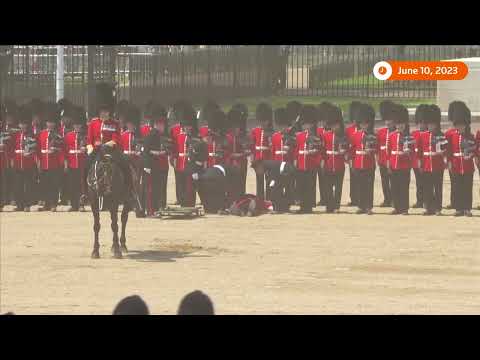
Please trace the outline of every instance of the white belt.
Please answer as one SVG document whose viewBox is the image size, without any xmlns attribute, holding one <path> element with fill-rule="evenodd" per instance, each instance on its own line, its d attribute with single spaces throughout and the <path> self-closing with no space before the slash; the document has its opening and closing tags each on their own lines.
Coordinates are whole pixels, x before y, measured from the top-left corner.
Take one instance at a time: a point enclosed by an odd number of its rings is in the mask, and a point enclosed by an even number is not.
<svg viewBox="0 0 480 360">
<path fill-rule="evenodd" d="M 187 156 L 187 154 L 185 153 L 178 153 L 179 158 L 180 156 L 183 157 Z"/>
<path fill-rule="evenodd" d="M 286 154 L 289 152 L 284 150 L 278 150 L 280 151 L 275 151 L 275 154 L 279 155 L 280 154 Z"/>
<path fill-rule="evenodd" d="M 462 152 L 458 152 L 460 153 L 453 153 L 452 155 L 455 157 L 464 157 L 468 155 L 466 155 Z"/>
<path fill-rule="evenodd" d="M 407 154 L 403 151 L 393 151 L 392 149 L 391 154 L 396 155 L 400 155 Z"/>
<path fill-rule="evenodd" d="M 340 155 L 344 154 L 344 152 L 338 151 L 334 151 L 328 150 L 327 149 L 326 154 L 331 155 Z"/>
<path fill-rule="evenodd" d="M 137 154 L 137 152 L 135 151 L 126 151 L 126 150 L 122 152 L 125 154 L 132 155 L 133 154 Z"/>
<path fill-rule="evenodd" d="M 256 148 L 255 146 L 256 150 L 267 150 L 270 148 L 266 146 L 256 146 Z"/>
<path fill-rule="evenodd" d="M 27 154 L 33 154 L 32 152 L 28 152 L 24 150 L 15 150 L 15 153 L 20 154 L 26 153 Z"/>
<path fill-rule="evenodd" d="M 222 172 L 225 177 L 226 175 L 226 173 L 224 168 L 220 165 L 214 165 L 214 167 L 218 169 Z"/>
<path fill-rule="evenodd" d="M 280 166 L 280 174 L 282 174 L 286 165 L 286 162 L 282 162 Z"/>
<path fill-rule="evenodd" d="M 41 153 L 46 154 L 51 154 L 55 152 L 52 150 L 41 150 Z"/>
<path fill-rule="evenodd" d="M 69 150 L 69 153 L 72 154 L 80 154 L 84 152 L 85 151 L 79 150 Z"/>
<path fill-rule="evenodd" d="M 150 153 L 153 155 L 160 156 L 158 155 L 166 154 L 166 151 L 160 151 L 150 150 Z"/>
<path fill-rule="evenodd" d="M 221 156 L 216 153 L 208 153 L 208 156 L 215 157 Z"/>
<path fill-rule="evenodd" d="M 428 156 L 442 155 L 444 153 L 442 152 L 424 152 L 423 155 Z"/>
<path fill-rule="evenodd" d="M 317 150 L 308 150 L 302 151 L 304 150 L 299 150 L 299 154 L 304 155 L 304 154 L 308 155 L 309 154 L 314 154 L 318 152 Z"/>
<path fill-rule="evenodd" d="M 357 150 L 356 153 L 358 155 L 366 155 L 370 154 L 370 153 L 364 150 Z"/>
<path fill-rule="evenodd" d="M 380 146 L 381 151 L 382 150 L 386 150 L 387 148 L 387 146 Z"/>
</svg>

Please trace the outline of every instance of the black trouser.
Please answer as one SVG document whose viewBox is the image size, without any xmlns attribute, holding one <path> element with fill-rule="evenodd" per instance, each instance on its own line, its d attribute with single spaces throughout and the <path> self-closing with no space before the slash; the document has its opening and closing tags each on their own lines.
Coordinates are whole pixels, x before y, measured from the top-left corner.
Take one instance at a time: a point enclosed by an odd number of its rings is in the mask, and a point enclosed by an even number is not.
<svg viewBox="0 0 480 360">
<path fill-rule="evenodd" d="M 48 170 L 42 170 L 40 175 L 41 179 L 42 189 L 44 193 L 45 203 L 45 207 L 49 208 L 57 205 L 61 176 L 63 172 L 63 167 L 58 169 Z"/>
<path fill-rule="evenodd" d="M 156 212 L 161 208 L 166 208 L 167 204 L 167 189 L 168 169 L 162 169 L 153 167 L 151 170 L 151 174 L 143 173 L 142 176 L 142 202 L 144 207 L 147 211 L 149 215 L 153 215 Z"/>
<path fill-rule="evenodd" d="M 388 168 L 382 165 L 380 167 L 379 165 L 381 178 L 382 185 L 382 189 L 384 197 L 384 202 L 387 203 L 391 203 L 392 201 L 391 186 L 391 180 L 390 175 L 388 171 Z"/>
<path fill-rule="evenodd" d="M 15 195 L 15 169 L 11 168 L 7 168 L 3 170 L 4 172 L 4 183 L 5 181 L 4 188 L 5 189 L 4 196 L 4 204 L 9 205 L 12 200 L 13 202 Z"/>
<path fill-rule="evenodd" d="M 410 174 L 410 169 L 405 170 L 392 170 L 391 179 L 391 192 L 393 203 L 393 207 L 399 212 L 406 212 L 409 208 L 409 196 Z"/>
<path fill-rule="evenodd" d="M 361 169 L 363 170 L 356 169 L 357 176 L 358 190 L 358 207 L 363 210 L 370 210 L 373 208 L 374 188 L 375 172 L 375 168 L 371 169 Z"/>
<path fill-rule="evenodd" d="M 450 205 L 454 208 L 456 209 L 456 202 L 455 204 L 456 198 L 456 189 L 454 185 L 453 185 L 455 174 L 453 173 L 449 170 L 449 178 L 451 186 L 450 197 Z"/>
<path fill-rule="evenodd" d="M 268 185 L 269 184 L 269 180 L 266 174 L 256 174 L 256 194 L 258 198 L 270 200 L 270 189 Z"/>
<path fill-rule="evenodd" d="M 332 212 L 340 207 L 345 169 L 343 169 L 340 171 L 333 172 L 325 171 L 323 177 L 326 186 L 325 193 L 326 208 L 327 212 Z"/>
<path fill-rule="evenodd" d="M 59 195 L 60 201 L 62 204 L 66 204 L 67 203 L 69 199 L 68 190 L 68 177 L 67 173 L 63 173 L 61 176 L 60 181 Z"/>
<path fill-rule="evenodd" d="M 291 193 L 293 185 L 295 179 L 293 175 L 290 176 L 281 176 L 274 180 L 274 185 L 272 186 L 270 191 L 272 204 L 275 211 L 284 212 L 288 212 L 292 203 L 292 193 Z"/>
<path fill-rule="evenodd" d="M 196 204 L 196 184 L 194 184 L 192 177 L 192 172 L 187 170 L 183 171 L 177 171 L 177 181 L 179 188 L 179 196 L 180 194 L 179 202 L 182 207 L 194 207 Z"/>
<path fill-rule="evenodd" d="M 467 174 L 458 174 L 452 173 L 452 191 L 455 190 L 455 209 L 458 211 L 470 211 L 472 208 L 473 177 L 473 173 Z"/>
<path fill-rule="evenodd" d="M 432 212 L 439 211 L 442 209 L 443 191 L 443 179 L 444 171 L 427 172 L 424 172 L 423 176 L 424 178 L 424 197 L 425 207 L 427 211 Z"/>
<path fill-rule="evenodd" d="M 315 170 L 297 171 L 296 184 L 300 202 L 300 209 L 310 211 L 316 206 L 316 195 L 315 197 L 316 189 L 315 184 L 316 172 L 316 168 Z"/>
<path fill-rule="evenodd" d="M 417 204 L 419 204 L 423 206 L 424 200 L 424 196 L 423 192 L 424 192 L 423 188 L 424 186 L 423 181 L 424 183 L 423 176 L 423 172 L 418 169 L 414 169 L 415 178 L 416 184 L 416 200 Z"/>
<path fill-rule="evenodd" d="M 181 188 L 180 183 L 178 179 L 178 171 L 176 170 L 174 170 L 175 176 L 175 182 L 176 198 L 176 202 L 179 203 L 181 202 L 182 195 L 181 194 Z"/>
<path fill-rule="evenodd" d="M 70 201 L 73 209 L 78 209 L 80 204 L 80 199 L 81 195 L 85 193 L 85 188 L 82 182 L 84 177 L 83 173 L 85 169 L 79 168 L 75 169 L 69 168 L 67 175 L 67 197 Z"/>
<path fill-rule="evenodd" d="M 323 170 L 320 169 L 320 166 L 317 171 L 318 179 L 319 199 L 319 201 L 323 203 L 326 202 L 326 194 L 327 188 L 326 179 L 325 181 Z"/>
<path fill-rule="evenodd" d="M 240 166 L 240 191 L 241 195 L 245 194 L 246 192 L 246 185 L 248 169 L 248 164 L 245 160 L 245 163 Z"/>
<path fill-rule="evenodd" d="M 34 168 L 30 169 L 26 169 L 22 170 L 18 169 L 15 170 L 15 199 L 17 207 L 21 209 L 28 207 L 32 205 L 33 190 L 34 178 Z"/>
<path fill-rule="evenodd" d="M 349 186 L 350 190 L 350 196 L 351 202 L 353 206 L 358 206 L 358 188 L 357 171 L 351 167 L 349 169 L 350 182 Z"/>
<path fill-rule="evenodd" d="M 215 213 L 225 208 L 226 205 L 227 187 L 225 175 L 220 177 L 210 178 L 205 178 L 199 181 L 198 187 L 198 191 L 203 202 L 204 208 L 206 213 Z"/>
</svg>

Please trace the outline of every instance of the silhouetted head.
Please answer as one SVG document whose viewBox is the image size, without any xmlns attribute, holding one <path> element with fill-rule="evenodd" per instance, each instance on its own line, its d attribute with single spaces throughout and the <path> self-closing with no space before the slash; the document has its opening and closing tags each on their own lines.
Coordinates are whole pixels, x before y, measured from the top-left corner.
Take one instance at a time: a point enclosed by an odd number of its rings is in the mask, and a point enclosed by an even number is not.
<svg viewBox="0 0 480 360">
<path fill-rule="evenodd" d="M 149 310 L 147 305 L 141 297 L 137 295 L 133 295 L 124 298 L 117 304 L 114 310 L 112 315 L 150 315 Z"/>
<path fill-rule="evenodd" d="M 214 315 L 214 307 L 212 302 L 207 295 L 200 291 L 197 290 L 186 295 L 182 300 L 177 311 L 177 315 Z"/>
</svg>

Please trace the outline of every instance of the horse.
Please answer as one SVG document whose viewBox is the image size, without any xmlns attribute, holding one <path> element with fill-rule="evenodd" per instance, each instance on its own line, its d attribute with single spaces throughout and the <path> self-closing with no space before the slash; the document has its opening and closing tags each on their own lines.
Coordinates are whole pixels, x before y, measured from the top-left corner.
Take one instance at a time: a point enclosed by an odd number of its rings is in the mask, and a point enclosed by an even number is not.
<svg viewBox="0 0 480 360">
<path fill-rule="evenodd" d="M 89 169 L 87 177 L 88 197 L 90 202 L 94 220 L 93 231 L 94 229 L 94 242 L 93 251 L 91 256 L 94 260 L 100 258 L 99 250 L 100 212 L 105 201 L 110 212 L 111 220 L 111 227 L 113 234 L 113 242 L 111 250 L 114 258 L 118 259 L 122 258 L 122 252 L 127 254 L 126 239 L 125 233 L 129 212 L 132 208 L 130 201 L 130 191 L 125 180 L 124 175 L 119 165 L 114 161 L 112 153 L 104 149 L 93 162 Z M 121 234 L 119 240 L 118 233 L 118 209 L 121 202 L 123 205 L 121 216 Z M 134 185 L 136 180 L 134 171 L 130 164 L 130 169 L 133 177 Z"/>
</svg>

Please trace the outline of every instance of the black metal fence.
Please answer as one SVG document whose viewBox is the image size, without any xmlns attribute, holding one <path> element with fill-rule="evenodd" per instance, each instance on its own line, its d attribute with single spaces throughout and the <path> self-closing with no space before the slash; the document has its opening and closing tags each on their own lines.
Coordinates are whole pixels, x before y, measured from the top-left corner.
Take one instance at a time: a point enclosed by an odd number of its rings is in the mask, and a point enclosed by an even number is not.
<svg viewBox="0 0 480 360">
<path fill-rule="evenodd" d="M 436 85 L 434 81 L 383 82 L 375 79 L 371 71 L 375 63 L 382 60 L 439 60 L 480 56 L 480 46 L 264 46 L 152 46 L 144 48 L 124 45 L 120 46 L 64 46 L 65 79 L 65 96 L 78 104 L 88 105 L 90 92 L 95 82 L 104 80 L 116 82 L 118 99 L 126 99 L 141 104 L 154 97 L 166 103 L 183 96 L 200 101 L 210 97 L 221 99 L 248 96 L 286 95 L 291 96 L 430 98 L 436 97 Z M 20 101 L 34 97 L 50 100 L 55 100 L 56 46 L 13 46 L 0 48 L 0 98 L 13 97 Z"/>
</svg>

